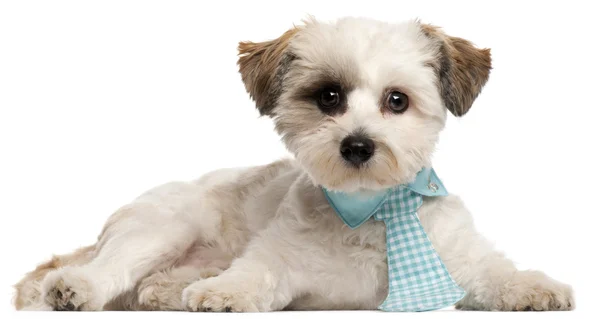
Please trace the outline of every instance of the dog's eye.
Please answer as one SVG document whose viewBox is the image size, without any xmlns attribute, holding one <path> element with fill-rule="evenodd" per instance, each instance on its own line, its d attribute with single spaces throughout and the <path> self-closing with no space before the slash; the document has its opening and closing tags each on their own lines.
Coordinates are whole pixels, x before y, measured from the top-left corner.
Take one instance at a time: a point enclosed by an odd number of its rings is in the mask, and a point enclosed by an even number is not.
<svg viewBox="0 0 600 319">
<path fill-rule="evenodd" d="M 407 95 L 403 93 L 396 91 L 394 91 L 389 94 L 387 101 L 387 106 L 392 112 L 397 113 L 403 113 L 408 108 L 409 104 L 409 100 Z"/>
<path fill-rule="evenodd" d="M 334 108 L 339 105 L 340 101 L 340 96 L 339 92 L 340 91 L 335 88 L 329 87 L 321 90 L 318 101 L 319 105 L 322 109 L 330 109 Z"/>
</svg>

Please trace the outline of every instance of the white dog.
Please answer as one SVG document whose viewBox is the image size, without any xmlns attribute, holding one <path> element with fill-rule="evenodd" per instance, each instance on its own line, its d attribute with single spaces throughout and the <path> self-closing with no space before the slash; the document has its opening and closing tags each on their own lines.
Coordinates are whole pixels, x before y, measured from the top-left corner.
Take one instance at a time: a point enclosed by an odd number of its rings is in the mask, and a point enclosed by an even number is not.
<svg viewBox="0 0 600 319">
<path fill-rule="evenodd" d="M 218 170 L 192 182 L 174 182 L 152 189 L 117 211 L 108 220 L 96 244 L 53 259 L 30 273 L 17 285 L 16 308 L 21 309 L 86 310 L 120 309 L 215 311 L 270 311 L 286 309 L 376 309 L 388 295 L 388 278 L 384 223 L 371 219 L 354 230 L 346 226 L 329 205 L 321 190 L 370 193 L 413 181 L 420 170 L 431 166 L 430 160 L 448 110 L 457 117 L 466 114 L 488 78 L 491 67 L 490 50 L 475 48 L 469 41 L 444 34 L 440 29 L 414 21 L 392 24 L 357 18 L 345 18 L 331 24 L 311 20 L 290 30 L 277 39 L 261 43 L 241 42 L 239 64 L 243 82 L 261 114 L 272 118 L 283 141 L 296 158 L 258 167 Z M 490 310 L 569 310 L 575 308 L 571 288 L 535 271 L 520 271 L 475 230 L 470 215 L 458 197 L 427 197 L 417 213 L 425 230 L 453 279 L 468 293 L 456 306 L 461 309 Z"/>
</svg>

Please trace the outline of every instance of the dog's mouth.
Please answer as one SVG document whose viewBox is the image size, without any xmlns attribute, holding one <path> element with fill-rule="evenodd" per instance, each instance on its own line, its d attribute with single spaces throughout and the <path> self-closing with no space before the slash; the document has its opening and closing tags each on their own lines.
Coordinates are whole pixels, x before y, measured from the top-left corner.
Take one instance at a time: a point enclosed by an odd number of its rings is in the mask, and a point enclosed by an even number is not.
<svg viewBox="0 0 600 319">
<path fill-rule="evenodd" d="M 338 139 L 324 140 L 315 139 L 308 143 L 301 144 L 304 148 L 294 149 L 294 154 L 296 158 L 315 184 L 331 190 L 347 192 L 361 190 L 378 190 L 390 188 L 403 182 L 407 177 L 407 172 L 415 170 L 408 155 L 405 161 L 395 157 L 392 147 L 384 140 L 364 134 L 355 134 L 351 133 Z"/>
</svg>

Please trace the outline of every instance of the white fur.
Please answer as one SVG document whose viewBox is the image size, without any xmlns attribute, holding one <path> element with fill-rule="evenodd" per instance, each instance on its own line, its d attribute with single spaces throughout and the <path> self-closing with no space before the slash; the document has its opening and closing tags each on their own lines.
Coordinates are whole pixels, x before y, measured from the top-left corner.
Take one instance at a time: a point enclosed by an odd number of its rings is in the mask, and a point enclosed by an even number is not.
<svg viewBox="0 0 600 319">
<path fill-rule="evenodd" d="M 387 276 L 385 225 L 371 219 L 354 231 L 346 227 L 329 206 L 318 185 L 340 190 L 375 190 L 410 181 L 422 167 L 428 166 L 439 133 L 444 125 L 446 114 L 432 70 L 423 64 L 433 56 L 416 22 L 393 25 L 362 19 L 344 19 L 333 25 L 311 21 L 290 44 L 292 51 L 303 59 L 293 66 L 286 80 L 288 91 L 283 92 L 274 118 L 287 146 L 297 158 L 259 167 L 219 170 L 190 183 L 170 183 L 151 190 L 116 212 L 108 221 L 95 248 L 95 254 L 88 263 L 64 267 L 49 273 L 41 283 L 41 296 L 30 296 L 29 307 L 60 308 L 72 303 L 72 309 L 100 310 L 112 307 L 130 309 L 180 309 L 196 311 L 269 311 L 285 309 L 375 309 L 387 296 Z M 471 216 L 458 197 L 450 196 L 426 199 L 418 214 L 424 229 L 453 277 L 469 294 L 458 306 L 467 309 L 494 310 L 570 310 L 574 305 L 570 287 L 556 282 L 541 273 L 520 271 L 475 230 Z M 331 121 L 303 121 L 311 116 L 321 116 L 316 108 L 301 113 L 291 96 L 304 67 L 342 63 L 338 71 L 354 68 L 359 86 L 349 95 L 347 112 Z M 355 129 L 362 129 L 391 150 L 391 154 L 376 154 L 368 168 L 361 171 L 344 168 L 338 153 L 340 140 Z M 391 85 L 411 93 L 412 108 L 400 116 L 382 114 L 378 107 L 380 92 Z"/>
</svg>

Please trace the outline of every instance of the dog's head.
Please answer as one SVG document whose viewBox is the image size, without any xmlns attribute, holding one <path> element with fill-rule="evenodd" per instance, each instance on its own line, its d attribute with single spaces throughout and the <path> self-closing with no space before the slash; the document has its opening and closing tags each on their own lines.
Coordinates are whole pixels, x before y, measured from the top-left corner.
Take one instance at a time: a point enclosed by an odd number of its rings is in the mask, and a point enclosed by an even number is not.
<svg viewBox="0 0 600 319">
<path fill-rule="evenodd" d="M 487 80 L 491 66 L 489 49 L 478 49 L 464 39 L 448 36 L 435 27 L 415 21 L 393 24 L 358 18 L 344 18 L 332 24 L 311 20 L 286 32 L 277 39 L 261 43 L 241 42 L 239 48 L 240 53 L 239 64 L 243 81 L 261 114 L 272 117 L 285 144 L 316 183 L 330 189 L 343 191 L 376 190 L 411 181 L 422 168 L 430 165 L 431 156 L 446 119 L 446 109 L 457 117 L 466 114 Z"/>
</svg>

